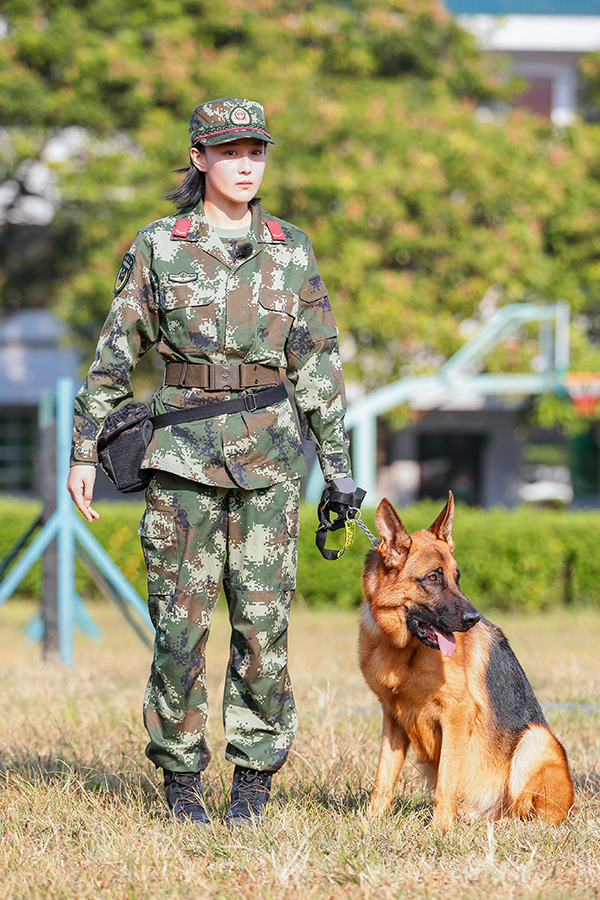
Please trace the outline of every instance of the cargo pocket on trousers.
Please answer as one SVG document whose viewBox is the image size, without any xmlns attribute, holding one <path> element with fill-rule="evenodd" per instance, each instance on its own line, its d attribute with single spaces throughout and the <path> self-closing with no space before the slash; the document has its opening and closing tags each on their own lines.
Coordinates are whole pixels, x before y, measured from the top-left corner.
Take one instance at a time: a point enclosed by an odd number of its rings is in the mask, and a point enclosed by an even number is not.
<svg viewBox="0 0 600 900">
<path fill-rule="evenodd" d="M 148 599 L 150 615 L 154 622 L 154 608 L 160 598 L 172 596 L 175 587 L 178 569 L 178 545 L 174 510 L 147 508 L 142 517 L 138 530 L 148 575 Z"/>
<path fill-rule="evenodd" d="M 286 528 L 286 543 L 282 563 L 282 581 L 281 586 L 283 590 L 290 591 L 294 591 L 296 587 L 297 567 L 297 540 L 299 533 L 299 509 L 294 509 L 285 512 Z"/>
</svg>

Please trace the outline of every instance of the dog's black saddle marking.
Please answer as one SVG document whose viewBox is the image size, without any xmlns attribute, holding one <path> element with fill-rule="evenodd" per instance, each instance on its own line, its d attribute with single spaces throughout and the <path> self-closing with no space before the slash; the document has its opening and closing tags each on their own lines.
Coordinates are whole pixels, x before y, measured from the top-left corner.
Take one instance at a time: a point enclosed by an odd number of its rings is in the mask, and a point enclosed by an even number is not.
<svg viewBox="0 0 600 900">
<path fill-rule="evenodd" d="M 490 703 L 496 717 L 503 728 L 516 733 L 521 732 L 527 725 L 536 724 L 547 726 L 542 710 L 530 684 L 508 641 L 502 632 L 490 623 L 486 623 L 493 629 L 493 633 L 486 676 L 487 687 Z"/>
</svg>

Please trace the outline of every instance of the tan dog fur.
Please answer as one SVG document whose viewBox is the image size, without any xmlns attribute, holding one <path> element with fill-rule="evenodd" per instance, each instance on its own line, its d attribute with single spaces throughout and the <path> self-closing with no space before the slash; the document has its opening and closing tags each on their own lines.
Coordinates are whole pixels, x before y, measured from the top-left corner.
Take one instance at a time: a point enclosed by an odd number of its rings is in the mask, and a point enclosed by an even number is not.
<svg viewBox="0 0 600 900">
<path fill-rule="evenodd" d="M 484 814 L 495 820 L 501 816 L 538 817 L 553 825 L 563 819 L 573 805 L 574 792 L 564 749 L 549 730 L 533 692 L 502 631 L 479 615 L 459 588 L 459 571 L 453 555 L 452 527 L 455 505 L 451 493 L 447 505 L 430 528 L 408 535 L 390 502 L 383 499 L 374 521 L 383 540 L 367 558 L 363 574 L 364 604 L 360 618 L 359 659 L 364 677 L 380 701 L 383 713 L 383 731 L 380 757 L 370 809 L 375 815 L 389 808 L 409 744 L 413 746 L 434 790 L 434 823 L 444 831 L 451 829 L 457 814 Z M 445 649 L 423 643 L 414 631 Z"/>
</svg>

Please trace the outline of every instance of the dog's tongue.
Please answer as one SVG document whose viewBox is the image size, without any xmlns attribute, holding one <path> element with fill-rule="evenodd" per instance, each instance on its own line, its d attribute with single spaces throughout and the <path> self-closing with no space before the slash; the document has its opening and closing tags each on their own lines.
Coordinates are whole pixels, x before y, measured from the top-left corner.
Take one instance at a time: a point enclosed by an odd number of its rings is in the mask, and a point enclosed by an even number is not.
<svg viewBox="0 0 600 900">
<path fill-rule="evenodd" d="M 433 629 L 437 637 L 439 649 L 445 657 L 451 657 L 456 649 L 456 641 L 453 633 L 446 633 L 439 630 L 433 626 Z"/>
</svg>

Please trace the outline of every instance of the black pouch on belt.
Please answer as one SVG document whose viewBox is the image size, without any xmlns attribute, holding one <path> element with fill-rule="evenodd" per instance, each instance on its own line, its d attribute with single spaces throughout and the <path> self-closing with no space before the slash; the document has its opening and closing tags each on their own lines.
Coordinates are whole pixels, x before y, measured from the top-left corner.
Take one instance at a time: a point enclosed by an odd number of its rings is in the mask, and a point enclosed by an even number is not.
<svg viewBox="0 0 600 900">
<path fill-rule="evenodd" d="M 135 402 L 127 405 L 107 417 L 98 439 L 98 454 L 99 464 L 121 493 L 130 493 L 145 490 L 150 480 L 152 474 L 151 470 L 140 468 L 152 436 L 154 427 L 150 407 L 142 402 Z"/>
<path fill-rule="evenodd" d="M 283 382 L 276 386 L 253 394 L 245 394 L 237 398 L 212 402 L 204 406 L 192 407 L 153 416 L 149 406 L 142 402 L 130 403 L 107 417 L 98 439 L 98 452 L 99 464 L 121 493 L 130 493 L 145 490 L 151 478 L 151 469 L 140 469 L 155 428 L 165 427 L 243 411 L 250 413 L 289 398 Z"/>
</svg>

